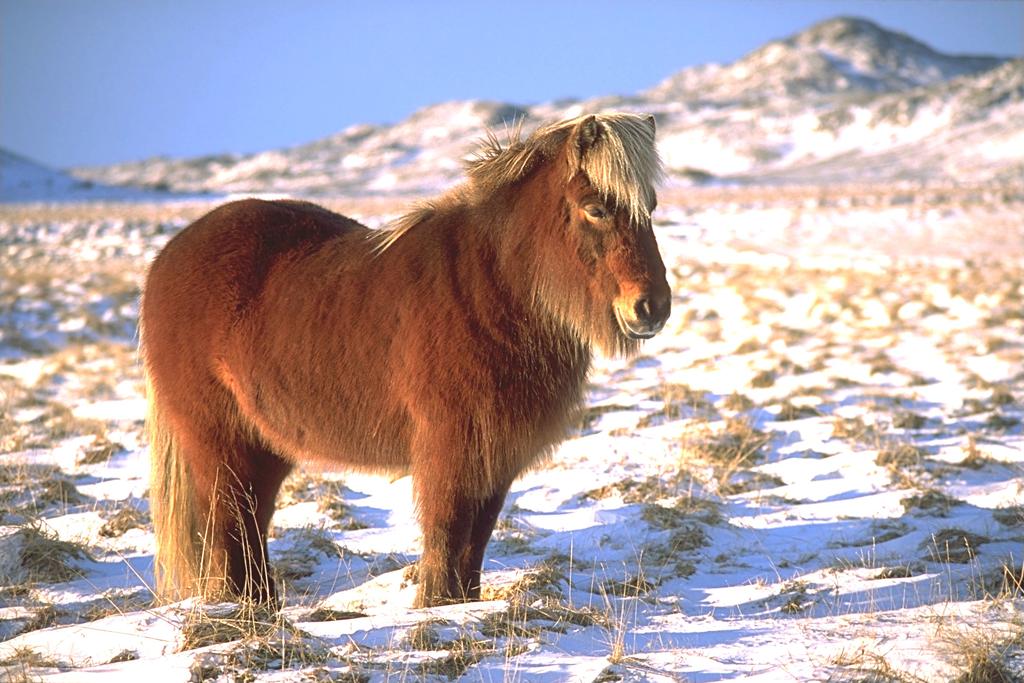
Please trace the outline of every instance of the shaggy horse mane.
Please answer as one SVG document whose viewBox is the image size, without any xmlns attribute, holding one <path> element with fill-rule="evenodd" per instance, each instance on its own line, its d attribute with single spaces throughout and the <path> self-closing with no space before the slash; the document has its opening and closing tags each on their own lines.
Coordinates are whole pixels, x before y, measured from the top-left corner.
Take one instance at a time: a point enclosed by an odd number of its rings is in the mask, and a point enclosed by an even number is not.
<svg viewBox="0 0 1024 683">
<path fill-rule="evenodd" d="M 648 221 L 655 202 L 654 186 L 663 178 L 663 168 L 655 146 L 655 129 L 653 117 L 629 113 L 607 113 L 594 116 L 600 134 L 584 154 L 570 149 L 566 181 L 582 170 L 600 194 L 628 211 L 633 223 Z M 585 115 L 541 127 L 523 140 L 521 120 L 507 132 L 507 142 L 503 144 L 494 131 L 488 128 L 476 152 L 465 164 L 467 180 L 439 197 L 419 203 L 410 211 L 386 227 L 374 232 L 377 253 L 383 252 L 410 230 L 446 208 L 473 203 L 478 198 L 491 196 L 498 190 L 521 179 L 539 163 L 555 156 Z"/>
</svg>

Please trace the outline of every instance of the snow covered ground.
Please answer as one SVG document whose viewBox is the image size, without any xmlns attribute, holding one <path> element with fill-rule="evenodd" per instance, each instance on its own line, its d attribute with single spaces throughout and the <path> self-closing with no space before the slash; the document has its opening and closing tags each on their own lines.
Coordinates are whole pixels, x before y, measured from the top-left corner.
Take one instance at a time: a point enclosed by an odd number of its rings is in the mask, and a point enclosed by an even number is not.
<svg viewBox="0 0 1024 683">
<path fill-rule="evenodd" d="M 155 605 L 150 591 L 153 541 L 148 512 L 142 388 L 134 351 L 138 289 L 146 264 L 171 235 L 210 206 L 193 204 L 0 208 L 0 670 L 14 681 L 384 680 L 661 681 L 949 681 L 968 671 L 1024 677 L 1022 580 L 1024 576 L 1024 228 L 1020 196 L 866 201 L 864 195 L 824 201 L 772 191 L 768 196 L 733 194 L 688 205 L 685 192 L 667 192 L 655 220 L 676 299 L 668 328 L 634 359 L 602 359 L 592 373 L 587 409 L 577 431 L 545 465 L 519 479 L 509 496 L 486 558 L 483 602 L 413 611 L 409 571 L 420 547 L 407 480 L 302 471 L 288 483 L 279 503 L 270 550 L 287 605 L 277 618 L 226 606 Z M 399 210 L 377 200 L 337 206 L 376 226 Z"/>
</svg>

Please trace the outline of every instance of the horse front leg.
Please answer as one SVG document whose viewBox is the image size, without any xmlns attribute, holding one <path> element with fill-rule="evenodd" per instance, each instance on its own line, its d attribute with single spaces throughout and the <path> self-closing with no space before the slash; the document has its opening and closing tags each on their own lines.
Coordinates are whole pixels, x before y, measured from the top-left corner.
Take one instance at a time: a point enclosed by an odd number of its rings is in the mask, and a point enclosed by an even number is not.
<svg viewBox="0 0 1024 683">
<path fill-rule="evenodd" d="M 417 566 L 418 590 L 415 607 L 428 607 L 464 601 L 466 597 L 460 575 L 460 561 L 468 546 L 472 528 L 472 501 L 448 481 L 438 481 L 448 473 L 439 472 L 420 481 L 413 481 L 417 492 L 419 517 L 423 538 L 423 551 Z"/>
<path fill-rule="evenodd" d="M 485 551 L 504 503 L 509 485 L 498 486 L 498 490 L 479 503 L 472 525 L 469 540 L 460 559 L 459 577 L 462 583 L 461 589 L 467 600 L 479 600 L 482 582 L 482 567 Z"/>
<path fill-rule="evenodd" d="M 415 607 L 426 607 L 466 601 L 465 582 L 460 574 L 472 533 L 474 519 L 479 503 L 480 472 L 466 452 L 464 441 L 437 427 L 438 420 L 429 420 L 417 433 L 411 448 L 411 465 L 414 493 L 423 540 L 423 551 L 417 566 L 418 588 Z"/>
</svg>

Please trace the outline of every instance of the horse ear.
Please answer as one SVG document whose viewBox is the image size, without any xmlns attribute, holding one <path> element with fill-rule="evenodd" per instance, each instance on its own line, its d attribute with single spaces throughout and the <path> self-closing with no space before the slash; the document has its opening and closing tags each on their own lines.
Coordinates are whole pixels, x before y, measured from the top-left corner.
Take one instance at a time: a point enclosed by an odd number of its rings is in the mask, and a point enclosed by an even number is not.
<svg viewBox="0 0 1024 683">
<path fill-rule="evenodd" d="M 650 128 L 652 132 L 656 132 L 656 123 L 655 116 L 650 114 L 646 116 L 646 121 Z"/>
<path fill-rule="evenodd" d="M 596 142 L 600 136 L 600 127 L 594 115 L 590 115 L 581 120 L 576 126 L 573 132 L 572 137 L 579 155 L 581 159 L 586 153 Z"/>
</svg>

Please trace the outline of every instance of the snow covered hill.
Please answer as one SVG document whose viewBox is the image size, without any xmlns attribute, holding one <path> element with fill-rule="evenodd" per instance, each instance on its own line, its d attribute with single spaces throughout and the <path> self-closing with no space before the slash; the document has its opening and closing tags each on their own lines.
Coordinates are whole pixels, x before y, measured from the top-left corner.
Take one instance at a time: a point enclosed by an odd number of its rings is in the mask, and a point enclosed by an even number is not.
<svg viewBox="0 0 1024 683">
<path fill-rule="evenodd" d="M 0 202 L 19 201 L 23 202 L 40 201 L 99 200 L 153 200 L 167 195 L 132 187 L 114 187 L 92 180 L 74 177 L 70 174 L 52 169 L 0 148 Z"/>
<path fill-rule="evenodd" d="M 683 70 L 669 78 L 646 94 L 652 98 L 667 101 L 711 101 L 721 103 L 762 102 L 781 97 L 800 101 L 826 98 L 838 94 L 894 92 L 921 86 L 934 85 L 955 77 L 979 73 L 994 68 L 1004 61 L 995 57 L 956 56 L 940 53 L 906 35 L 887 30 L 867 20 L 842 17 L 822 22 L 784 40 L 772 41 L 736 62 L 725 66 L 714 64 Z"/>
<path fill-rule="evenodd" d="M 918 41 L 865 20 L 845 17 L 822 22 L 786 39 L 772 41 L 730 65 L 710 64 L 684 69 L 649 90 L 634 95 L 558 101 L 529 106 L 479 100 L 446 102 L 428 106 L 398 124 L 355 125 L 331 136 L 299 146 L 244 155 L 224 154 L 182 159 L 161 157 L 100 167 L 73 169 L 75 178 L 95 183 L 207 193 L 281 193 L 306 196 L 414 195 L 437 192 L 461 178 L 461 166 L 487 128 L 498 129 L 521 120 L 526 131 L 542 122 L 600 110 L 622 109 L 652 112 L 658 117 L 660 149 L 675 183 L 795 183 L 800 184 L 877 182 L 942 183 L 981 183 L 1015 181 L 1024 176 L 1024 60 L 943 54 Z"/>
</svg>

